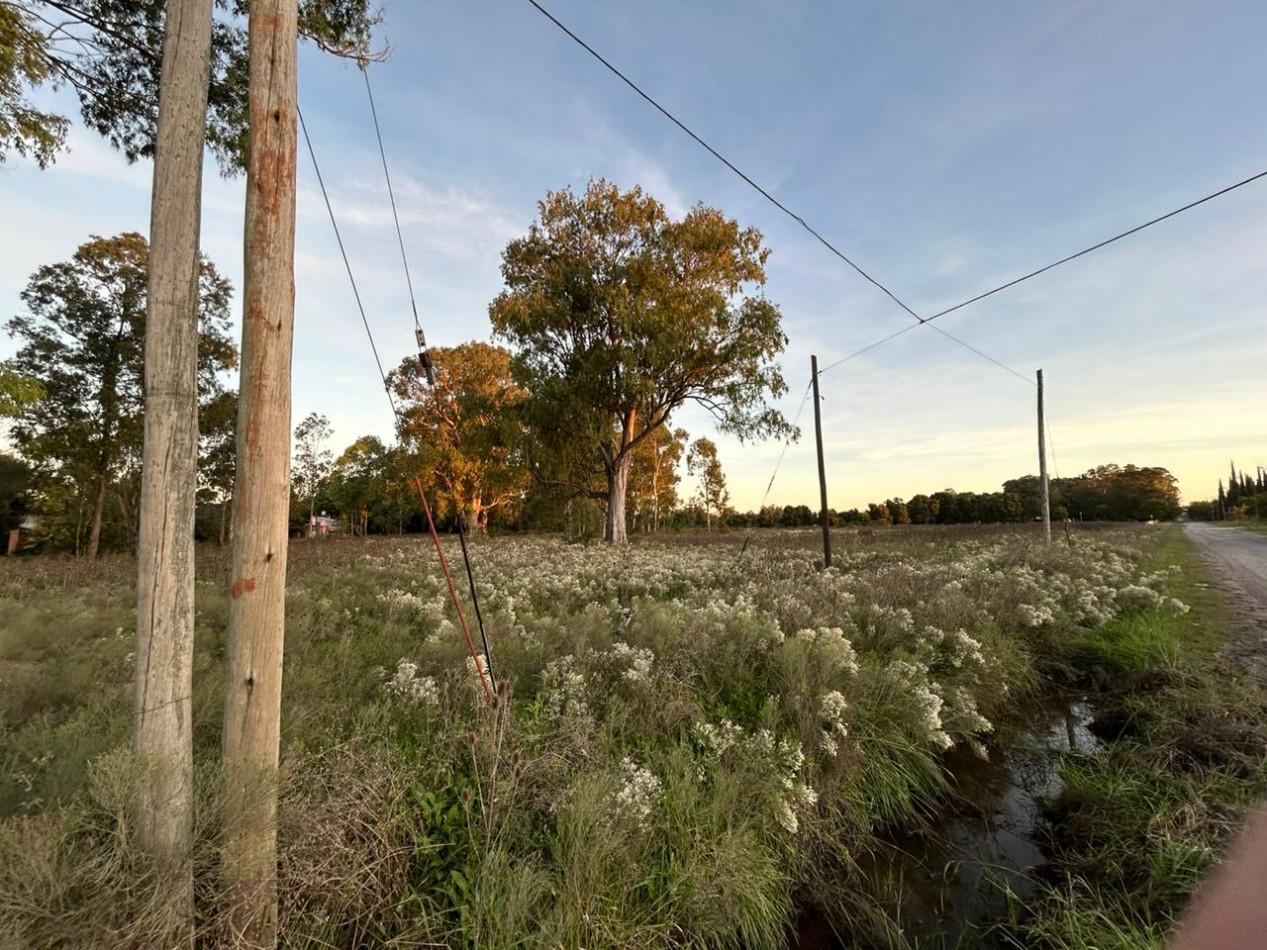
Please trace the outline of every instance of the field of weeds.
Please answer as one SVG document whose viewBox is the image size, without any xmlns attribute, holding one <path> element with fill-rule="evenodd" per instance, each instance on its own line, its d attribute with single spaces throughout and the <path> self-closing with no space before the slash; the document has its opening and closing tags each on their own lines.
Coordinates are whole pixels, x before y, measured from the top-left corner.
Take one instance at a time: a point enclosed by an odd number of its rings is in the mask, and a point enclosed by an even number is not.
<svg viewBox="0 0 1267 950">
<path fill-rule="evenodd" d="M 1052 807 L 1053 868 L 1037 899 L 997 925 L 989 939 L 1019 945 L 1079 946 L 1075 909 L 1127 934 L 1122 947 L 1156 942 L 1262 783 L 1259 725 L 1237 719 L 1223 733 L 1226 755 L 1200 762 L 1201 738 L 1232 704 L 1203 689 L 1219 678 L 1219 612 L 1175 528 L 1084 531 L 1047 550 L 1035 535 L 978 529 L 838 533 L 833 567 L 822 571 L 816 533 L 767 531 L 743 537 L 673 537 L 618 549 L 533 537 L 481 540 L 471 550 L 500 693 L 486 701 L 430 548 L 418 539 L 296 543 L 290 558 L 280 829 L 281 939 L 286 947 L 789 947 L 797 909 L 812 908 L 857 946 L 902 946 L 908 938 L 865 870 L 894 836 L 931 824 L 953 791 L 944 753 L 954 746 L 1003 755 L 1010 722 L 1056 686 L 1098 693 L 1115 732 L 1099 760 L 1069 762 L 1066 794 Z M 23 946 L 150 946 L 162 886 L 129 844 L 133 564 L 119 556 L 96 562 L 24 559 L 0 567 L 0 945 Z M 217 931 L 217 780 L 225 644 L 227 554 L 201 550 L 194 708 L 199 787 L 199 922 L 210 942 Z M 1237 709 L 1261 709 L 1261 696 L 1240 684 Z M 1186 752 L 1175 734 L 1197 731 Z"/>
</svg>

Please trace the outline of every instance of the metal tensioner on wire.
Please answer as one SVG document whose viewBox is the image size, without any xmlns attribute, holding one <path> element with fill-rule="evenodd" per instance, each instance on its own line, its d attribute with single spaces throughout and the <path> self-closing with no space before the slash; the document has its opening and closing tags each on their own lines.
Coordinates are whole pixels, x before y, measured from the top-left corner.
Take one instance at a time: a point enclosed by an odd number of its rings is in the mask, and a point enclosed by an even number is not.
<svg viewBox="0 0 1267 950">
<path fill-rule="evenodd" d="M 434 386 L 436 381 L 433 362 L 428 350 L 423 330 L 419 327 L 414 331 L 419 349 L 418 359 L 423 372 L 429 384 Z"/>
</svg>

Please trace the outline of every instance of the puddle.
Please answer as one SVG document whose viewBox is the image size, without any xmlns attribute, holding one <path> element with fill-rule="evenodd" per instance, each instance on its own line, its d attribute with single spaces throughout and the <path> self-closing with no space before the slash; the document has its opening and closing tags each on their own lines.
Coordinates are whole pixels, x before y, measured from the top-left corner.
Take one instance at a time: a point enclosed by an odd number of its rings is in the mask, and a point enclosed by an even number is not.
<svg viewBox="0 0 1267 950">
<path fill-rule="evenodd" d="M 1093 711 L 1085 701 L 1052 700 L 1040 705 L 1019 727 L 1014 741 L 1005 753 L 994 751 L 989 762 L 959 746 L 947 753 L 946 764 L 954 778 L 955 797 L 938 824 L 925 833 L 895 837 L 866 869 L 875 893 L 880 895 L 905 937 L 923 947 L 983 946 L 977 928 L 1003 918 L 1007 910 L 1006 890 L 1024 899 L 1033 891 L 1033 873 L 1047 862 L 1038 831 L 1043 804 L 1062 791 L 1059 769 L 1060 755 L 1070 751 L 1092 755 L 1100 744 L 1089 728 Z M 819 918 L 806 914 L 798 925 L 798 935 L 792 946 L 801 950 L 842 950 L 845 946 Z"/>
</svg>

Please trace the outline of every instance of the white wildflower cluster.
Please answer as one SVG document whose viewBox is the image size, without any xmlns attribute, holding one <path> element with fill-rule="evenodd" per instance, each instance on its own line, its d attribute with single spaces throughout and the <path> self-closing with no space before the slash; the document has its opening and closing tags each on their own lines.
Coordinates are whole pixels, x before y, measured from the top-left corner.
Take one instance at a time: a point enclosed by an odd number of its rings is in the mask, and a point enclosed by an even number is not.
<svg viewBox="0 0 1267 950">
<path fill-rule="evenodd" d="M 728 719 L 723 719 L 721 723 L 716 725 L 706 722 L 696 722 L 692 728 L 692 734 L 703 750 L 707 758 L 715 759 L 720 757 L 741 740 L 744 734 L 743 730 Z"/>
<path fill-rule="evenodd" d="M 449 621 L 446 615 L 446 602 L 437 600 L 433 600 L 420 607 L 421 620 L 427 625 L 436 628 Z"/>
<path fill-rule="evenodd" d="M 632 683 L 649 682 L 655 657 L 651 649 L 632 646 L 621 641 L 613 644 L 605 653 L 605 658 L 620 671 L 620 678 Z"/>
<path fill-rule="evenodd" d="M 943 727 L 942 711 L 944 703 L 939 684 L 929 681 L 927 667 L 922 664 L 898 659 L 890 665 L 890 670 L 909 690 L 909 696 L 917 711 L 926 739 L 938 748 L 948 749 L 954 742 Z"/>
<path fill-rule="evenodd" d="M 615 810 L 624 817 L 632 819 L 640 825 L 644 824 L 659 806 L 663 797 L 662 782 L 650 770 L 640 766 L 627 756 L 622 762 L 623 784 L 615 796 Z"/>
<path fill-rule="evenodd" d="M 466 681 L 470 689 L 483 693 L 486 684 L 490 689 L 496 688 L 488 676 L 488 670 L 485 658 L 482 654 L 472 655 L 468 653 L 465 659 L 465 666 L 467 674 Z"/>
<path fill-rule="evenodd" d="M 1171 573 L 1168 569 L 1164 569 L 1150 573 L 1146 573 L 1140 576 L 1137 582 L 1139 586 L 1146 587 L 1159 593 L 1163 592 L 1168 581 Z"/>
<path fill-rule="evenodd" d="M 778 783 L 786 790 L 792 789 L 804 763 L 804 754 L 799 742 L 788 738 L 777 739 L 770 730 L 763 728 L 757 730 L 745 744 L 748 749 L 769 760 Z"/>
<path fill-rule="evenodd" d="M 868 606 L 864 622 L 866 630 L 874 636 L 891 635 L 899 639 L 915 634 L 916 626 L 913 614 L 910 609 L 903 607 L 896 608 L 873 603 Z"/>
<path fill-rule="evenodd" d="M 993 664 L 993 659 L 988 657 L 983 653 L 981 643 L 962 628 L 942 633 L 938 640 L 944 655 L 953 669 L 971 669 L 988 670 Z"/>
<path fill-rule="evenodd" d="M 1046 604 L 1039 604 L 1019 603 L 1016 608 L 1022 624 L 1029 627 L 1039 627 L 1047 623 L 1053 622 L 1056 618 L 1052 608 Z"/>
<path fill-rule="evenodd" d="M 482 574 L 497 593 L 493 600 L 499 607 L 511 610 L 517 615 L 552 608 L 572 608 L 592 602 L 615 607 L 620 593 L 626 596 L 672 593 L 711 587 L 716 577 L 725 571 L 734 555 L 719 546 L 641 545 L 628 547 L 575 545 L 556 538 L 518 538 L 513 545 L 490 546 L 483 551 Z"/>
<path fill-rule="evenodd" d="M 805 627 L 813 622 L 813 613 L 801 591 L 795 590 L 781 594 L 775 599 L 774 608 L 779 619 L 782 630 L 797 630 Z"/>
<path fill-rule="evenodd" d="M 1166 600 L 1166 608 L 1171 612 L 1178 615 L 1186 614 L 1191 610 L 1190 606 L 1176 598 L 1171 597 Z"/>
<path fill-rule="evenodd" d="M 817 803 L 817 791 L 800 781 L 800 774 L 806 761 L 800 742 L 789 738 L 779 738 L 763 727 L 748 735 L 740 726 L 724 718 L 718 725 L 700 721 L 692 727 L 692 734 L 699 747 L 701 759 L 699 775 L 701 782 L 707 779 L 709 765 L 714 765 L 724 758 L 744 766 L 771 783 L 768 792 L 776 820 L 790 833 L 795 833 L 800 826 L 795 811 L 812 808 Z M 834 698 L 824 697 L 824 713 L 838 718 L 844 713 L 844 698 L 837 693 Z"/>
<path fill-rule="evenodd" d="M 792 639 L 810 644 L 820 667 L 826 676 L 842 672 L 852 675 L 857 673 L 859 668 L 856 654 L 850 641 L 841 627 L 820 627 L 816 629 L 805 628 L 798 631 Z"/>
<path fill-rule="evenodd" d="M 433 706 L 439 704 L 439 691 L 434 677 L 419 675 L 417 664 L 405 658 L 401 658 L 389 678 L 385 671 L 380 671 L 385 678 L 382 688 L 389 695 L 415 705 L 419 704 Z"/>
<path fill-rule="evenodd" d="M 819 749 L 824 755 L 833 758 L 839 754 L 839 742 L 849 734 L 844 718 L 848 705 L 843 695 L 839 691 L 833 690 L 824 694 L 819 701 L 819 710 L 822 732 L 819 742 Z"/>
<path fill-rule="evenodd" d="M 1063 602 L 1065 611 L 1075 623 L 1094 628 L 1102 625 L 1113 619 L 1116 613 L 1114 602 L 1116 592 L 1113 587 L 1103 584 L 1095 584 L 1083 579 L 1070 578 L 1063 575 L 1058 575 L 1053 581 L 1061 580 L 1066 581 L 1070 594 Z"/>
<path fill-rule="evenodd" d="M 760 729 L 752 737 L 747 744 L 752 751 L 768 758 L 773 776 L 780 792 L 775 801 L 775 817 L 788 833 L 795 834 L 800 827 L 795 808 L 811 808 L 818 798 L 815 791 L 797 780 L 805 761 L 800 743 L 786 738 L 776 740 L 770 730 Z"/>
<path fill-rule="evenodd" d="M 1149 610 L 1158 608 L 1163 604 L 1164 598 L 1158 591 L 1152 588 L 1136 584 L 1130 584 L 1118 590 L 1116 596 L 1117 605 L 1124 610 Z"/>
<path fill-rule="evenodd" d="M 389 617 L 401 613 L 407 614 L 420 612 L 424 609 L 425 602 L 423 598 L 414 593 L 400 589 L 392 588 L 378 595 L 377 599 L 379 603 L 385 606 Z"/>
<path fill-rule="evenodd" d="M 943 720 L 949 723 L 952 717 L 955 730 L 965 734 L 980 734 L 992 732 L 994 727 L 992 723 L 978 711 L 975 699 L 967 689 L 961 686 L 951 686 L 946 688 L 946 701 L 943 708 Z"/>
<path fill-rule="evenodd" d="M 586 716 L 590 713 L 587 701 L 587 681 L 576 656 L 568 655 L 549 662 L 542 674 L 542 710 L 549 718 Z"/>
</svg>

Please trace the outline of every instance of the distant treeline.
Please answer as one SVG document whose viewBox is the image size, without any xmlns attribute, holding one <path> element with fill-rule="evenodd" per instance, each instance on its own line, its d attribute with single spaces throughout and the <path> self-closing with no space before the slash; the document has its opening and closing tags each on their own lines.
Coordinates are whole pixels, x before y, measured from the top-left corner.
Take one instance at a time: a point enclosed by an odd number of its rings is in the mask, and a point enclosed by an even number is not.
<svg viewBox="0 0 1267 950">
<path fill-rule="evenodd" d="M 1110 464 L 1099 466 L 1076 477 L 1050 480 L 1051 518 L 1090 521 L 1121 521 L 1168 520 L 1176 518 L 1181 511 L 1176 480 L 1165 468 Z M 869 504 L 867 508 L 828 512 L 835 524 L 902 524 L 1021 523 L 1041 518 L 1041 493 L 1039 476 L 1029 475 L 1003 482 L 1002 491 L 985 493 L 963 492 L 947 489 L 929 494 L 918 494 L 907 500 L 897 497 Z M 805 505 L 766 508 L 758 512 L 732 515 L 728 522 L 735 526 L 804 526 L 818 523 L 818 512 Z"/>
<path fill-rule="evenodd" d="M 1230 473 L 1226 488 L 1223 480 L 1219 479 L 1216 496 L 1207 501 L 1190 502 L 1187 509 L 1188 517 L 1193 520 L 1213 521 L 1224 520 L 1256 519 L 1267 513 L 1267 470 L 1259 465 L 1252 476 L 1243 469 L 1238 473 L 1234 461 L 1230 466 Z"/>
</svg>

